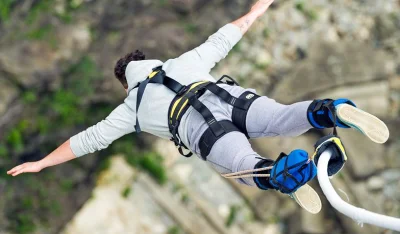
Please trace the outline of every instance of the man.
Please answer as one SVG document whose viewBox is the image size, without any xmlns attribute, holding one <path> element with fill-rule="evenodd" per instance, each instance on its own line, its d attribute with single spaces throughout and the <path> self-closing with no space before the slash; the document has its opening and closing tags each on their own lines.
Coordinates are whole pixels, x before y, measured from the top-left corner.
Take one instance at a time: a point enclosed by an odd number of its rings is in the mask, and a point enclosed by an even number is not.
<svg viewBox="0 0 400 234">
<path fill-rule="evenodd" d="M 333 127 L 356 128 L 376 142 L 384 143 L 390 135 L 385 124 L 375 117 L 356 108 L 352 102 L 346 99 L 332 100 L 328 99 L 301 102 L 290 105 L 282 105 L 267 97 L 257 95 L 253 89 L 248 89 L 224 83 L 215 83 L 215 79 L 209 74 L 210 70 L 223 59 L 257 19 L 266 12 L 274 0 L 260 0 L 255 3 L 249 13 L 222 28 L 214 34 L 203 44 L 177 58 L 162 62 L 158 60 L 145 60 L 145 55 L 139 51 L 126 55 L 118 61 L 115 68 L 115 74 L 126 90 L 127 96 L 123 104 L 119 106 L 103 121 L 72 137 L 53 152 L 40 161 L 25 163 L 10 170 L 8 174 L 16 176 L 22 173 L 37 172 L 45 168 L 59 164 L 105 148 L 115 140 L 128 133 L 144 131 L 163 138 L 172 139 L 176 145 L 188 149 L 208 162 L 218 171 L 228 177 L 240 174 L 245 171 L 251 171 L 250 175 L 238 177 L 238 182 L 263 189 L 275 189 L 285 193 L 293 193 L 316 175 L 316 166 L 304 150 L 295 150 L 288 155 L 283 154 L 275 161 L 263 158 L 253 151 L 247 138 L 283 136 L 297 136 L 313 128 L 323 129 Z M 268 174 L 262 174 L 261 170 L 265 170 Z"/>
</svg>

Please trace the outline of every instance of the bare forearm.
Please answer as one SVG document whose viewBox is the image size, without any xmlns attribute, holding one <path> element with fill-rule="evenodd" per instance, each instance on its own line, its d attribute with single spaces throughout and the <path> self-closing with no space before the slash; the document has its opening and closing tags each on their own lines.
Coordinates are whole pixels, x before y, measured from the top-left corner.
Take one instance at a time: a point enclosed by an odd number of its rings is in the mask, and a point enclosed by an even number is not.
<svg viewBox="0 0 400 234">
<path fill-rule="evenodd" d="M 255 21 L 258 18 L 256 14 L 254 14 L 251 10 L 250 12 L 233 22 L 231 23 L 233 24 L 240 28 L 240 31 L 242 32 L 242 36 L 243 35 L 247 32 L 250 27 Z"/>
<path fill-rule="evenodd" d="M 248 13 L 242 17 L 231 23 L 233 24 L 240 28 L 241 31 L 243 35 L 247 32 L 250 27 L 255 21 L 257 18 L 264 14 L 269 7 L 274 1 L 275 0 L 259 0 L 253 5 L 249 13 Z"/>
<path fill-rule="evenodd" d="M 42 169 L 63 163 L 71 160 L 76 158 L 70 147 L 70 141 L 68 140 L 47 156 L 41 160 L 40 159 L 39 163 Z"/>
<path fill-rule="evenodd" d="M 23 173 L 33 173 L 40 172 L 42 169 L 63 163 L 71 160 L 75 158 L 76 158 L 70 147 L 70 141 L 68 140 L 60 146 L 50 154 L 42 160 L 34 162 L 28 162 L 15 167 L 8 171 L 7 170 L 7 174 L 14 176 L 16 176 Z"/>
</svg>

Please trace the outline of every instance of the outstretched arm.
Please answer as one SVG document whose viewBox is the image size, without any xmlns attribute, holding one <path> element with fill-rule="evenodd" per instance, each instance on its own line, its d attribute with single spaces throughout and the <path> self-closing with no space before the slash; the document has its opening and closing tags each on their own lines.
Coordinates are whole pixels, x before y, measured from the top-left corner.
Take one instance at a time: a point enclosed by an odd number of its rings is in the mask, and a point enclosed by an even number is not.
<svg viewBox="0 0 400 234">
<path fill-rule="evenodd" d="M 15 167 L 7 172 L 7 174 L 14 176 L 16 176 L 22 173 L 32 173 L 39 172 L 44 168 L 60 164 L 71 160 L 75 158 L 76 158 L 70 147 L 70 140 L 68 140 L 65 142 L 50 154 L 46 157 L 39 161 L 35 162 L 29 162 Z"/>
<path fill-rule="evenodd" d="M 42 169 L 63 163 L 84 155 L 106 148 L 115 140 L 125 135 L 134 131 L 134 127 L 131 120 L 136 118 L 135 112 L 124 103 L 119 106 L 104 120 L 82 132 L 74 136 L 60 146 L 50 154 L 41 160 L 36 162 L 29 162 L 15 167 L 6 173 L 10 175 L 16 176 L 22 173 L 32 173 L 41 171 Z"/>
<path fill-rule="evenodd" d="M 177 59 L 181 64 L 182 67 L 194 67 L 197 71 L 201 70 L 207 73 L 220 61 L 226 57 L 229 52 L 248 30 L 258 17 L 264 14 L 269 7 L 275 0 L 258 0 L 253 6 L 249 12 L 245 15 L 233 22 L 224 26 L 215 33 L 209 37 L 207 41 L 198 47 L 182 55 Z"/>
<path fill-rule="evenodd" d="M 274 1 L 275 0 L 259 0 L 254 4 L 249 13 L 248 13 L 232 23 L 233 24 L 240 28 L 240 30 L 243 36 L 246 32 L 247 32 L 250 27 L 255 21 L 258 18 L 264 14 L 269 7 Z"/>
</svg>

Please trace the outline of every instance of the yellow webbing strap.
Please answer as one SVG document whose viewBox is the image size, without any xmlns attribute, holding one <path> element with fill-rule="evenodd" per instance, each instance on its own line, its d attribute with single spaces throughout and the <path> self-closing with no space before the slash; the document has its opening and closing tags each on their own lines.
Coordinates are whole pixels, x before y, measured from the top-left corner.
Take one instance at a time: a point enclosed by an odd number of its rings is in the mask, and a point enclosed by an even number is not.
<svg viewBox="0 0 400 234">
<path fill-rule="evenodd" d="M 175 112 L 176 107 L 181 101 L 184 95 L 183 96 L 175 101 L 171 110 L 170 118 L 172 118 Z M 186 92 L 188 92 L 199 85 L 209 82 L 210 81 L 202 81 L 200 82 L 199 82 L 192 84 L 188 91 Z M 188 102 L 188 100 L 187 99 L 179 110 L 177 117 L 178 116 L 179 116 L 182 110 L 184 109 Z"/>
<path fill-rule="evenodd" d="M 150 79 L 154 77 L 159 71 L 154 71 L 147 77 Z"/>
<path fill-rule="evenodd" d="M 331 142 L 335 143 L 336 146 L 338 146 L 343 155 L 345 161 L 347 161 L 347 157 L 346 152 L 342 143 L 340 139 L 336 137 L 331 137 L 333 138 L 330 138 L 325 141 L 318 146 L 315 151 L 311 159 L 315 159 L 314 158 L 318 152 L 318 151 L 322 145 L 323 146 L 326 142 L 332 141 Z"/>
</svg>

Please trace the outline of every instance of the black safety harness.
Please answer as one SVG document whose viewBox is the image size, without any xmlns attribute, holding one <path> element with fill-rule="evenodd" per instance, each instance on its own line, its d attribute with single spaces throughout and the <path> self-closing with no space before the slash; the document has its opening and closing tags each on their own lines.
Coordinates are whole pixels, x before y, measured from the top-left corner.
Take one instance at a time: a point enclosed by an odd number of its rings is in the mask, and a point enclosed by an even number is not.
<svg viewBox="0 0 400 234">
<path fill-rule="evenodd" d="M 177 94 L 169 106 L 168 119 L 169 130 L 172 135 L 172 139 L 181 154 L 186 157 L 192 156 L 192 153 L 184 154 L 183 149 L 189 150 L 181 140 L 178 131 L 181 119 L 189 107 L 191 106 L 202 115 L 209 127 L 200 138 L 199 145 L 201 156 L 205 161 L 213 146 L 218 140 L 229 132 L 238 131 L 243 133 L 249 138 L 246 127 L 246 119 L 247 113 L 251 105 L 259 96 L 253 92 L 247 91 L 238 97 L 234 97 L 224 89 L 218 86 L 218 84 L 239 85 L 234 79 L 226 75 L 222 76 L 216 83 L 208 81 L 202 81 L 193 83 L 189 85 L 182 85 L 177 81 L 167 76 L 160 66 L 153 69 L 153 72 L 143 81 L 134 88 L 138 88 L 137 96 L 136 113 L 137 113 L 147 85 L 150 84 L 162 84 Z M 211 112 L 199 99 L 206 91 L 209 91 L 227 103 L 233 106 L 232 121 L 226 120 L 217 121 Z M 137 116 L 135 128 L 137 133 L 141 132 L 140 124 Z"/>
</svg>

